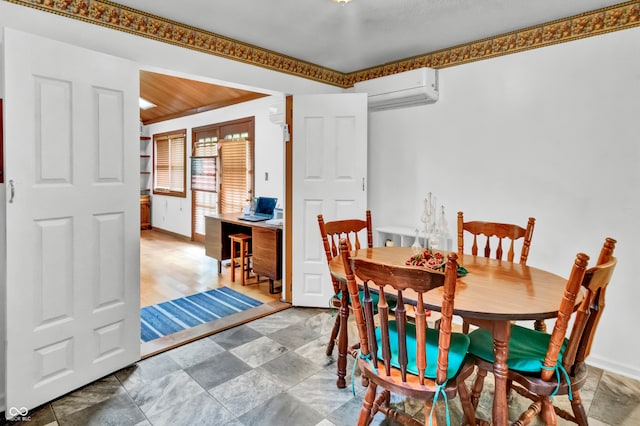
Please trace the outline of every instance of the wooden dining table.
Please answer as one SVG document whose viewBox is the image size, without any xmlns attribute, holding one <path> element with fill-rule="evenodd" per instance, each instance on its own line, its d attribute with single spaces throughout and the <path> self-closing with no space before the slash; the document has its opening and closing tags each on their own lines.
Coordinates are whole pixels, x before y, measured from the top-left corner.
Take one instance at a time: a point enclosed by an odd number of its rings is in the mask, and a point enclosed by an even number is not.
<svg viewBox="0 0 640 426">
<path fill-rule="evenodd" d="M 493 332 L 495 358 L 494 367 L 495 389 L 492 413 L 493 425 L 508 425 L 507 388 L 507 368 L 508 346 L 512 320 L 542 320 L 556 317 L 565 288 L 567 279 L 541 269 L 517 263 L 470 255 L 459 255 L 458 263 L 469 272 L 457 279 L 453 313 L 464 318 L 469 323 Z M 402 265 L 415 253 L 411 247 L 380 247 L 352 251 L 352 258 L 365 258 L 381 264 Z M 439 311 L 442 299 L 442 286 L 424 294 L 424 308 Z M 339 255 L 330 262 L 329 267 L 332 275 L 347 287 L 342 259 Z M 418 299 L 411 297 L 411 290 L 406 290 L 403 296 L 405 301 Z M 578 297 L 576 301 L 577 306 L 583 297 Z M 346 342 L 338 347 L 346 348 Z"/>
</svg>

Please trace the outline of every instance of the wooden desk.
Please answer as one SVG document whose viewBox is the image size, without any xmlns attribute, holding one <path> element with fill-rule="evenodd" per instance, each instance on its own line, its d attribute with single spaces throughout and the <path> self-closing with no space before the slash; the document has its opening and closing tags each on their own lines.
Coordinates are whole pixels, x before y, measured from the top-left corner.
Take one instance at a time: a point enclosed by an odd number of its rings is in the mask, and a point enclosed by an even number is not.
<svg viewBox="0 0 640 426">
<path fill-rule="evenodd" d="M 463 317 L 470 323 L 491 331 L 494 339 L 495 361 L 494 365 L 495 389 L 493 408 L 493 425 L 508 425 L 507 388 L 507 368 L 508 344 L 511 328 L 511 320 L 525 320 L 548 319 L 556 317 L 565 288 L 567 280 L 557 275 L 532 267 L 510 262 L 468 255 L 463 255 L 457 260 L 469 271 L 467 275 L 458 279 L 456 289 L 453 314 Z M 371 259 L 378 263 L 397 265 L 404 265 L 413 253 L 411 248 L 403 247 L 384 247 L 354 251 L 352 257 Z M 442 298 L 442 288 L 437 288 L 425 294 L 425 308 L 439 311 Z M 345 277 L 342 260 L 339 255 L 330 262 L 330 270 L 333 276 L 344 283 Z M 578 297 L 576 301 L 576 307 L 582 298 Z M 404 294 L 410 298 L 410 292 Z"/>
<path fill-rule="evenodd" d="M 281 280 L 282 270 L 282 227 L 267 224 L 263 222 L 251 222 L 238 219 L 243 213 L 230 213 L 205 216 L 205 254 L 218 260 L 218 272 L 221 273 L 222 260 L 230 259 L 231 249 L 228 235 L 236 233 L 245 233 L 252 236 L 251 248 L 254 273 L 260 276 L 268 277 L 270 282 L 270 293 L 274 294 L 281 292 L 281 286 L 274 289 L 274 280 Z"/>
</svg>

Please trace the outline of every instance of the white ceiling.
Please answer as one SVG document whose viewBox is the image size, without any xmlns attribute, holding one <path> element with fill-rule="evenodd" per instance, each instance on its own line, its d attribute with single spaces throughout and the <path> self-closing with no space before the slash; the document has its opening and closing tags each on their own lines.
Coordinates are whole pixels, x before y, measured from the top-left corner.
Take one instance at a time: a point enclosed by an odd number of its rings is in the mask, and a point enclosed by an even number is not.
<svg viewBox="0 0 640 426">
<path fill-rule="evenodd" d="M 621 3 L 621 0 L 355 0 L 343 7 L 331 0 L 193 0 L 171 1 L 143 0 L 115 0 L 117 3 L 309 62 L 338 71 L 347 73 L 489 37 Z"/>
</svg>

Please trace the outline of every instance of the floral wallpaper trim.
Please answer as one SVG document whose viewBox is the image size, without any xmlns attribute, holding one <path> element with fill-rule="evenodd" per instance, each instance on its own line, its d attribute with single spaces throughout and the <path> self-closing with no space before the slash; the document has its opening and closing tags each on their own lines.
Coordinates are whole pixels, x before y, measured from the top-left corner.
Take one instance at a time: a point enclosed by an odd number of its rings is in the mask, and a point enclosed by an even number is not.
<svg viewBox="0 0 640 426">
<path fill-rule="evenodd" d="M 256 46 L 108 1 L 101 0 L 4 0 L 9 2 L 37 9 L 159 41 L 297 76 L 344 88 L 351 87 L 356 82 L 423 67 L 443 68 L 496 57 L 629 28 L 640 26 L 640 0 L 629 1 L 608 7 L 504 34 L 412 57 L 349 73 L 343 73 Z"/>
</svg>

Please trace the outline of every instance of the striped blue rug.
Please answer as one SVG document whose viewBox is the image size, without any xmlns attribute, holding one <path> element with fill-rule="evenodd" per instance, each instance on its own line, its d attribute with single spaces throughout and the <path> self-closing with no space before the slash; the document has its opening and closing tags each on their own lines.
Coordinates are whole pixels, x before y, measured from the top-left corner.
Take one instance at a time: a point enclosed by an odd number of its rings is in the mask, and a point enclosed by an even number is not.
<svg viewBox="0 0 640 426">
<path fill-rule="evenodd" d="M 261 305 L 261 302 L 231 289 L 227 287 L 222 287 L 182 298 L 176 299 L 156 305 L 141 308 L 141 341 L 145 342 L 214 320 Z"/>
</svg>

